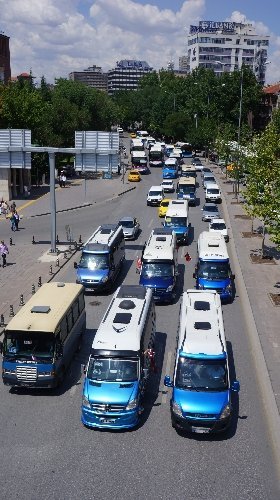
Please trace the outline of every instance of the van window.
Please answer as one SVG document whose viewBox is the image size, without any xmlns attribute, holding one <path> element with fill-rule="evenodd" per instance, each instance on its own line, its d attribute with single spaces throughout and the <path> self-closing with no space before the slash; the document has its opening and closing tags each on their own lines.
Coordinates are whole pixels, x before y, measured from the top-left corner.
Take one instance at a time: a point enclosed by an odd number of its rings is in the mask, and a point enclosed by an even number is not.
<svg viewBox="0 0 280 500">
<path fill-rule="evenodd" d="M 60 339 L 63 343 L 65 339 L 66 339 L 68 334 L 67 323 L 66 317 L 64 317 L 61 322 L 60 325 Z"/>
</svg>

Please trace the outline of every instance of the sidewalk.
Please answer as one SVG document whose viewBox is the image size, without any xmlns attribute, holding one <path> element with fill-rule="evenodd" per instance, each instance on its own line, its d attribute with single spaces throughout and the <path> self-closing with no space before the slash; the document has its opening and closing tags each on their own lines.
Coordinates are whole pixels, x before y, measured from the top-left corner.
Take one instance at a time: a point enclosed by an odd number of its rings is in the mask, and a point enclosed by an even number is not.
<svg viewBox="0 0 280 500">
<path fill-rule="evenodd" d="M 280 345 L 279 340 L 280 308 L 276 304 L 280 305 L 280 292 L 279 288 L 280 276 L 279 270 L 280 260 L 280 253 L 266 235 L 266 251 L 272 259 L 260 259 L 260 252 L 262 241 L 262 236 L 256 232 L 252 235 L 251 231 L 252 225 L 251 218 L 246 215 L 242 201 L 238 202 L 234 196 L 231 181 L 226 179 L 220 168 L 214 164 L 210 164 L 216 177 L 226 202 L 231 226 L 239 263 L 246 288 L 265 359 L 278 409 L 280 411 Z M 254 220 L 254 231 L 260 226 L 260 222 Z"/>
<path fill-rule="evenodd" d="M 32 290 L 37 290 L 40 276 L 42 284 L 56 278 L 55 275 L 68 261 L 75 252 L 74 244 L 69 251 L 69 244 L 58 244 L 59 255 L 49 255 L 50 243 L 41 241 L 40 245 L 32 244 L 32 236 L 19 246 L 15 244 L 10 245 L 8 240 L 6 240 L 10 249 L 10 253 L 7 259 L 7 267 L 0 269 L 0 284 L 1 290 L 0 315 L 4 315 L 4 324 L 9 323 L 11 305 L 15 314 L 20 309 L 20 298 L 22 294 L 25 303 L 32 296 Z M 86 181 L 82 179 L 72 179 L 66 188 L 56 187 L 56 202 L 57 212 L 76 209 L 80 207 L 101 203 L 123 194 L 136 188 L 125 180 L 123 184 L 122 175 L 111 179 L 91 179 Z M 50 199 L 48 186 L 41 188 L 34 188 L 28 200 L 15 199 L 18 212 L 24 218 L 37 217 L 50 212 Z M 5 216 L 0 216 L 0 226 L 5 223 Z M 0 335 L 4 325 L 0 324 Z M 12 232 L 11 237 L 15 240 Z"/>
</svg>

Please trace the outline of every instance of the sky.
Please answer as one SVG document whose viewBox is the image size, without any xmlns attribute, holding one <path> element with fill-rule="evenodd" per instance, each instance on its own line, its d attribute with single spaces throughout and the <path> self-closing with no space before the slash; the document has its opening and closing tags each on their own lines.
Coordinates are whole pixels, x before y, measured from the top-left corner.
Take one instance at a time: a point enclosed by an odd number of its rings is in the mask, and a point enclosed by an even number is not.
<svg viewBox="0 0 280 500">
<path fill-rule="evenodd" d="M 266 79 L 267 84 L 280 81 L 280 30 L 279 26 L 280 8 L 279 0 L 206 0 L 137 0 L 0 0 L 0 31 L 10 38 L 11 68 L 12 76 L 31 71 L 37 82 L 43 75 L 50 84 L 58 77 L 68 78 L 70 72 L 83 70 L 93 65 L 101 66 L 104 71 L 114 67 L 117 61 L 124 59 L 135 59 L 146 60 L 155 70 L 166 66 L 171 59 L 178 68 L 178 57 L 187 53 L 186 37 L 192 24 L 196 25 L 201 20 L 245 22 L 253 24 L 259 34 L 270 35 L 270 41 Z"/>
</svg>

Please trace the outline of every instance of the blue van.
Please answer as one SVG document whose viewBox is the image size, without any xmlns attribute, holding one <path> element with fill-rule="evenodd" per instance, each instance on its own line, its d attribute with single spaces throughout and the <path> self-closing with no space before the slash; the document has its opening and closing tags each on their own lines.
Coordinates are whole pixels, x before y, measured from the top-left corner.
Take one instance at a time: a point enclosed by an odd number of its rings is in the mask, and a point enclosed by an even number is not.
<svg viewBox="0 0 280 500">
<path fill-rule="evenodd" d="M 174 295 L 178 273 L 177 266 L 177 253 L 176 236 L 172 229 L 166 228 L 155 228 L 152 231 L 148 241 L 144 248 L 141 261 L 140 278 L 139 283 L 153 291 L 154 300 L 160 302 L 172 302 Z"/>
<path fill-rule="evenodd" d="M 99 226 L 83 246 L 81 258 L 79 263 L 73 263 L 76 270 L 76 283 L 82 284 L 86 290 L 97 291 L 110 290 L 120 270 L 125 259 L 125 241 L 122 227 L 114 224 L 104 224 Z"/>
<path fill-rule="evenodd" d="M 178 343 L 176 351 L 173 382 L 168 374 L 164 380 L 164 385 L 173 388 L 170 404 L 172 424 L 176 429 L 194 433 L 207 434 L 226 431 L 230 425 L 232 414 L 232 392 L 238 392 L 240 387 L 238 381 L 231 381 L 221 305 L 219 294 L 213 290 L 209 291 L 188 290 L 184 293 L 180 313 Z"/>
<path fill-rule="evenodd" d="M 176 179 L 178 175 L 178 163 L 176 159 L 175 158 L 173 159 L 169 159 L 164 162 L 164 165 L 162 171 L 163 179 Z"/>
<path fill-rule="evenodd" d="M 103 429 L 128 429 L 136 426 L 144 410 L 143 405 L 143 400 L 150 373 L 154 368 L 154 348 L 156 329 L 156 317 L 152 291 L 138 285 L 122 285 L 117 290 L 101 322 L 94 339 L 86 368 L 83 388 L 81 421 L 85 426 Z"/>
<path fill-rule="evenodd" d="M 176 240 L 178 244 L 188 244 L 189 231 L 188 208 L 188 201 L 184 200 L 171 200 L 166 213 L 165 220 L 163 224 L 164 227 L 172 229 L 176 235 Z"/>
<path fill-rule="evenodd" d="M 233 300 L 235 291 L 234 282 L 235 276 L 231 271 L 229 258 L 224 237 L 221 233 L 216 233 L 205 231 L 199 234 L 198 243 L 198 261 L 193 276 L 196 280 L 196 289 L 216 290 L 223 301 L 229 301 Z"/>
</svg>

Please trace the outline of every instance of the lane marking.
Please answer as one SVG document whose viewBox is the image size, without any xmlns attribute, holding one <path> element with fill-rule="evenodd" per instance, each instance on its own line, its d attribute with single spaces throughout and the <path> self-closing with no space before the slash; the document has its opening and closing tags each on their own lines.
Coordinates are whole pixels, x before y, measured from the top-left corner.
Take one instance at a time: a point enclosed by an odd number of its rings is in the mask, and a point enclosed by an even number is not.
<svg viewBox="0 0 280 500">
<path fill-rule="evenodd" d="M 154 219 L 152 218 L 149 223 L 148 225 L 149 229 L 152 225 L 154 221 Z"/>
<path fill-rule="evenodd" d="M 170 373 L 171 365 L 172 355 L 172 351 L 169 351 L 167 357 L 166 368 L 165 373 L 168 374 Z M 167 389 L 169 388 L 164 388 L 166 389 L 166 393 L 162 394 L 162 404 L 166 404 L 167 400 L 168 393 Z"/>
</svg>

